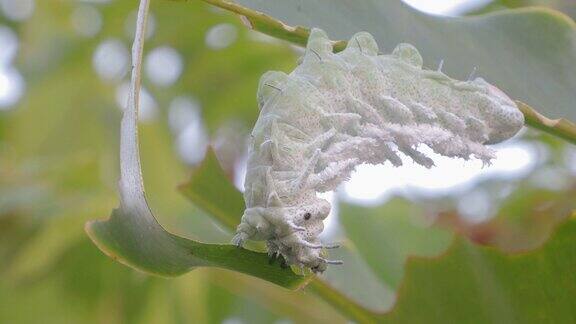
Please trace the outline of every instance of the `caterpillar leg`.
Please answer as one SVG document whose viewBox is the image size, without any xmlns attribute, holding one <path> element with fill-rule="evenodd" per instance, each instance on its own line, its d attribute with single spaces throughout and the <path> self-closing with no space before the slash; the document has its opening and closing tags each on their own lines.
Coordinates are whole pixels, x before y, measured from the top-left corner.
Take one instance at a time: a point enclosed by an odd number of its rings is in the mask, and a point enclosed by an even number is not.
<svg viewBox="0 0 576 324">
<path fill-rule="evenodd" d="M 236 233 L 232 240 L 232 244 L 241 247 L 247 239 L 260 240 L 267 239 L 271 234 L 272 228 L 269 221 L 265 217 L 265 209 L 260 207 L 250 208 L 245 210 L 240 223 L 237 228 Z"/>
<path fill-rule="evenodd" d="M 262 152 L 266 152 L 272 162 L 279 160 L 281 156 L 278 145 L 276 142 L 271 139 L 269 139 L 265 141 L 260 145 L 260 151 Z M 260 153 L 263 154 L 265 153 Z"/>
<path fill-rule="evenodd" d="M 269 259 L 269 264 L 273 264 L 278 258 L 280 254 L 278 247 L 275 243 L 269 240 L 266 243 L 267 251 Z"/>
<path fill-rule="evenodd" d="M 234 245 L 240 248 L 241 247 L 243 247 L 244 243 L 249 237 L 245 232 L 237 232 L 233 238 L 231 242 Z"/>
<path fill-rule="evenodd" d="M 277 244 L 279 248 L 279 252 L 285 261 L 287 265 L 295 265 L 301 268 L 303 267 L 307 267 L 311 269 L 315 272 L 323 272 L 328 264 L 333 264 L 338 265 L 344 262 L 337 260 L 328 260 L 322 257 L 322 249 L 327 247 L 320 244 L 316 244 L 305 241 L 295 235 L 290 235 L 292 236 L 277 239 L 275 244 Z"/>
</svg>

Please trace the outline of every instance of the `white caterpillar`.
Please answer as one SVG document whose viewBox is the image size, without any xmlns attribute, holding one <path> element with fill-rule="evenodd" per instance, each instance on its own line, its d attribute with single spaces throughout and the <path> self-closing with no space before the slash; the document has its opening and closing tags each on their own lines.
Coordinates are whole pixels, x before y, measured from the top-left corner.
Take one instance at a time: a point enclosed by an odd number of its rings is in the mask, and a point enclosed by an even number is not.
<svg viewBox="0 0 576 324">
<path fill-rule="evenodd" d="M 287 264 L 310 268 L 314 271 L 324 271 L 327 264 L 340 262 L 323 259 L 323 248 L 331 248 L 321 244 L 318 237 L 323 230 L 323 221 L 330 212 L 330 203 L 317 197 L 317 192 L 331 191 L 348 178 L 356 166 L 363 163 L 380 164 L 389 161 L 396 167 L 402 164 L 398 151 L 410 157 L 417 163 L 429 168 L 435 163 L 418 150 L 419 145 L 427 145 L 438 154 L 467 159 L 473 156 L 487 163 L 494 157 L 493 151 L 484 145 L 503 141 L 517 133 L 523 125 L 524 119 L 514 102 L 498 89 L 479 78 L 469 81 L 459 81 L 450 78 L 440 71 L 422 70 L 422 57 L 411 44 L 399 44 L 390 55 L 378 55 L 378 47 L 373 37 L 365 31 L 354 35 L 343 52 L 334 55 L 331 42 L 322 30 L 313 29 L 300 64 L 290 75 L 280 72 L 267 72 L 261 79 L 258 91 L 258 100 L 261 111 L 251 136 L 251 144 L 244 193 L 246 208 L 232 243 L 241 246 L 246 239 L 266 240 L 270 256 L 282 255 Z"/>
</svg>

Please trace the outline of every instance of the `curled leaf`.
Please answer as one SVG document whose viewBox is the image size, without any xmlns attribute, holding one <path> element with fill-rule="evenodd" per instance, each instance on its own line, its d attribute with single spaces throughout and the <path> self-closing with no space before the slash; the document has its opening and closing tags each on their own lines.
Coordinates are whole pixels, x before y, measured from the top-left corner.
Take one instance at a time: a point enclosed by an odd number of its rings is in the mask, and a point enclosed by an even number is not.
<svg viewBox="0 0 576 324">
<path fill-rule="evenodd" d="M 147 273 L 164 276 L 173 276 L 182 274 L 200 266 L 213 266 L 245 273 L 271 282 L 287 288 L 297 288 L 304 284 L 307 278 L 296 274 L 289 269 L 283 269 L 276 265 L 269 265 L 267 254 L 237 248 L 230 245 L 206 244 L 180 237 L 168 232 L 157 222 L 146 201 L 139 154 L 137 120 L 138 116 L 142 55 L 147 14 L 149 5 L 149 0 L 141 0 L 138 12 L 137 28 L 132 51 L 132 68 L 131 89 L 127 107 L 122 117 L 120 147 L 120 207 L 112 212 L 110 219 L 103 221 L 91 221 L 86 224 L 86 231 L 95 244 L 107 255 L 120 262 Z"/>
</svg>

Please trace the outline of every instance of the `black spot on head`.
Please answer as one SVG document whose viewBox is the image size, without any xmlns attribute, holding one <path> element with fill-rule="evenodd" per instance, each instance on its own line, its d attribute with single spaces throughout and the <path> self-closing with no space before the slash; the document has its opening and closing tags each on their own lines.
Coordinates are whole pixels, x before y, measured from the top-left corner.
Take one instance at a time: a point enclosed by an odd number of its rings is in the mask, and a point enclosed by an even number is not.
<svg viewBox="0 0 576 324">
<path fill-rule="evenodd" d="M 304 218 L 305 220 L 309 220 L 311 217 L 311 213 L 308 212 L 304 214 Z"/>
</svg>

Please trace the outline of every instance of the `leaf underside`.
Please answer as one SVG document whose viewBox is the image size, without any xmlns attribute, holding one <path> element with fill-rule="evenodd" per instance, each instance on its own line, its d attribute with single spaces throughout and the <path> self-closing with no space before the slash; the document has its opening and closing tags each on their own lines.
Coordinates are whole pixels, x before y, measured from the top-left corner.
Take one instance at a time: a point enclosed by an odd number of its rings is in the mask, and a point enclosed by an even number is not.
<svg viewBox="0 0 576 324">
<path fill-rule="evenodd" d="M 104 253 L 116 260 L 143 272 L 167 277 L 180 275 L 192 270 L 196 267 L 205 266 L 217 267 L 236 271 L 257 277 L 290 289 L 296 289 L 305 284 L 307 278 L 296 274 L 290 269 L 283 269 L 276 264 L 270 266 L 267 254 L 252 251 L 231 245 L 215 244 L 207 244 L 188 239 L 169 233 L 158 224 L 151 214 L 145 215 L 126 212 L 120 208 L 114 210 L 109 220 L 89 222 L 86 226 L 86 230 L 90 237 Z"/>
</svg>

